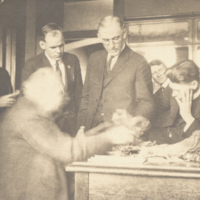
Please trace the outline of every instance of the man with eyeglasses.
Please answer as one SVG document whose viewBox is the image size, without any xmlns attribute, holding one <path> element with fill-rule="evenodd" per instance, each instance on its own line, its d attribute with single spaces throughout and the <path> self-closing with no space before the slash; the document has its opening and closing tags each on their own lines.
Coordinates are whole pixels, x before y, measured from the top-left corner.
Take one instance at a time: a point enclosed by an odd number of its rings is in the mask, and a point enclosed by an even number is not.
<svg viewBox="0 0 200 200">
<path fill-rule="evenodd" d="M 133 116 L 143 116 L 150 119 L 154 110 L 153 93 L 150 68 L 144 57 L 131 50 L 125 43 L 127 33 L 122 22 L 118 17 L 112 16 L 107 16 L 100 21 L 98 25 L 98 37 L 106 50 L 96 51 L 98 52 L 93 53 L 89 59 L 88 64 L 85 82 L 83 90 L 81 103 L 78 116 L 78 128 L 84 125 L 86 130 L 90 129 L 106 121 L 110 121 L 114 112 L 118 109 L 123 109 Z"/>
<path fill-rule="evenodd" d="M 61 130 L 68 133 L 72 136 L 75 136 L 76 132 L 76 121 L 80 102 L 82 90 L 82 83 L 81 72 L 78 58 L 74 55 L 69 53 L 64 52 L 64 46 L 65 44 L 62 29 L 57 24 L 53 23 L 49 23 L 43 27 L 41 31 L 40 46 L 44 51 L 36 56 L 30 59 L 26 62 L 25 66 L 22 71 L 22 82 L 26 80 L 33 73 L 40 68 L 49 67 L 56 71 L 60 74 L 63 84 L 63 92 L 67 92 L 70 97 L 71 101 L 69 105 L 63 110 L 63 114 L 57 118 L 57 123 Z M 51 101 L 51 99 L 48 100 Z"/>
</svg>

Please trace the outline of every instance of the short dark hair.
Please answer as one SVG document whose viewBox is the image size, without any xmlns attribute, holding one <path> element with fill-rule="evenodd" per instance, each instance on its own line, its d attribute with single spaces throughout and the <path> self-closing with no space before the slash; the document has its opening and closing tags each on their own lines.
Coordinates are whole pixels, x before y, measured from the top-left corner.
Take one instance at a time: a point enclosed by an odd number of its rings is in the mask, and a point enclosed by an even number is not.
<svg viewBox="0 0 200 200">
<path fill-rule="evenodd" d="M 168 69 L 166 73 L 167 77 L 172 81 L 170 82 L 179 83 L 188 83 L 195 80 L 199 82 L 199 69 L 197 65 L 191 60 L 187 60 L 185 61 L 184 61 L 177 63 Z"/>
<path fill-rule="evenodd" d="M 150 67 L 157 65 L 162 65 L 166 68 L 167 68 L 166 65 L 160 60 L 157 59 L 153 60 L 149 63 Z"/>
<path fill-rule="evenodd" d="M 62 28 L 60 27 L 55 23 L 50 23 L 42 27 L 41 32 L 41 39 L 40 37 L 41 41 L 45 41 L 45 36 L 46 38 L 47 33 L 51 32 L 55 34 L 56 35 L 58 30 L 59 31 L 62 33 Z"/>
</svg>

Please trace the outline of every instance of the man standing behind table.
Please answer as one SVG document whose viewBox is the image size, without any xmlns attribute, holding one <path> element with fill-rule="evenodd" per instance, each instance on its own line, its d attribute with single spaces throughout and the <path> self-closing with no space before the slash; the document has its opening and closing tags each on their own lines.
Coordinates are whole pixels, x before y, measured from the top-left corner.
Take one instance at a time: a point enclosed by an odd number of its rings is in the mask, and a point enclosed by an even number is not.
<svg viewBox="0 0 200 200">
<path fill-rule="evenodd" d="M 142 136 L 145 140 L 155 141 L 159 144 L 165 143 L 170 144 L 176 143 L 189 137 L 196 130 L 200 130 L 200 98 L 199 75 L 199 69 L 195 63 L 191 60 L 187 60 L 176 64 L 167 70 L 167 76 L 170 80 L 170 86 L 172 90 L 172 96 L 168 102 L 168 103 L 171 108 L 171 112 L 169 116 L 161 123 L 153 126 L 149 132 Z M 167 106 L 167 102 L 163 102 L 163 107 Z"/>
<path fill-rule="evenodd" d="M 166 120 L 166 117 L 169 117 L 171 112 L 171 109 L 173 109 L 173 107 L 170 107 L 170 100 L 172 97 L 172 90 L 169 86 L 170 81 L 166 75 L 167 66 L 161 61 L 157 59 L 153 60 L 149 63 L 151 69 L 152 77 L 153 81 L 159 85 L 159 89 L 154 93 L 154 99 L 156 103 L 156 113 L 154 118 L 152 121 L 153 124 L 159 124 Z M 168 105 L 164 107 L 163 108 L 163 104 Z"/>
<path fill-rule="evenodd" d="M 154 94 L 154 96 L 156 96 L 163 92 L 168 86 L 170 81 L 169 80 L 166 75 L 165 73 L 167 69 L 166 65 L 161 61 L 156 59 L 157 60 L 152 60 L 149 64 L 151 68 L 152 78 L 160 87 Z"/>
<path fill-rule="evenodd" d="M 105 50 L 98 51 L 92 54 L 89 59 L 85 82 L 82 95 L 81 103 L 78 116 L 78 128 L 81 126 L 85 126 L 86 130 L 96 126 L 102 122 L 111 120 L 113 113 L 118 109 L 124 109 L 133 116 L 140 115 L 149 118 L 152 116 L 154 108 L 152 89 L 151 74 L 149 66 L 145 59 L 140 55 L 130 49 L 125 43 L 126 35 L 126 31 L 121 20 L 117 17 L 113 16 L 107 16 L 100 21 L 98 25 L 98 37 L 104 46 Z"/>
<path fill-rule="evenodd" d="M 25 66 L 22 71 L 22 81 L 26 80 L 29 76 L 39 68 L 46 67 L 50 67 L 59 72 L 61 76 L 63 83 L 63 90 L 69 94 L 71 102 L 65 109 L 63 115 L 58 118 L 57 123 L 61 130 L 70 134 L 73 136 L 76 134 L 76 122 L 80 101 L 82 90 L 82 83 L 81 72 L 78 58 L 75 55 L 64 52 L 64 39 L 63 35 L 62 30 L 57 24 L 53 23 L 49 23 L 42 28 L 41 35 L 41 39 L 39 43 L 44 52 L 30 59 L 26 62 Z"/>
</svg>

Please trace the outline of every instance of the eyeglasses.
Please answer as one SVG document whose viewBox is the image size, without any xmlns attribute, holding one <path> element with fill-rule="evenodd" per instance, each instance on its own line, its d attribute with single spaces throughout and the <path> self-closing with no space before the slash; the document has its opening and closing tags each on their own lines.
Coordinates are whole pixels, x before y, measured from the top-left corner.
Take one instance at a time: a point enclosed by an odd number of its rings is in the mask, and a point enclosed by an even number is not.
<svg viewBox="0 0 200 200">
<path fill-rule="evenodd" d="M 112 43 L 116 44 L 120 42 L 121 36 L 122 35 L 115 37 L 111 39 L 102 39 L 104 38 L 101 39 L 104 44 L 109 45 L 112 40 Z"/>
</svg>

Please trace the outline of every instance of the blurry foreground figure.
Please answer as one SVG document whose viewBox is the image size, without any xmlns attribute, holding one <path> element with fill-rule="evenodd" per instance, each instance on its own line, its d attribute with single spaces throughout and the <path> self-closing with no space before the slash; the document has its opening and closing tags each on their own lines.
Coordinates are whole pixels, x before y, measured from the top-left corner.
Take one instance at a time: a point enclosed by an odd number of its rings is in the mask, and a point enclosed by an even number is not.
<svg viewBox="0 0 200 200">
<path fill-rule="evenodd" d="M 63 91 L 63 85 L 60 76 L 50 68 L 42 68 L 34 73 L 23 83 L 20 96 L 13 106 L 5 113 L 0 122 L 0 155 L 1 159 L 0 166 L 0 199 L 3 200 L 66 200 L 68 199 L 67 182 L 65 174 L 64 166 L 74 161 L 82 160 L 95 154 L 102 153 L 109 150 L 115 144 L 127 144 L 133 142 L 133 136 L 130 131 L 124 126 L 115 126 L 108 124 L 104 126 L 104 130 L 98 129 L 90 130 L 90 136 L 86 136 L 81 130 L 74 139 L 67 134 L 62 133 L 54 121 L 62 112 L 62 108 L 69 100 L 68 96 Z"/>
</svg>

